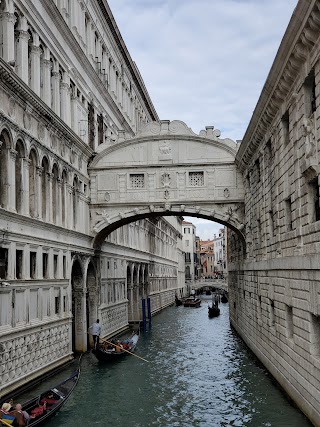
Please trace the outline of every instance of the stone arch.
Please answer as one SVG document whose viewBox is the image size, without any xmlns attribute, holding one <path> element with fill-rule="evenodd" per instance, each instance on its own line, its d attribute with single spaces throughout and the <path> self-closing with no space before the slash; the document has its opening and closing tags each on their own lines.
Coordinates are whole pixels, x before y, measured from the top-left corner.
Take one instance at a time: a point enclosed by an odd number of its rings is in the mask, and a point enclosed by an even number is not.
<svg viewBox="0 0 320 427">
<path fill-rule="evenodd" d="M 38 159 L 38 155 L 35 149 L 32 147 L 29 153 L 29 213 L 31 217 L 36 217 L 38 216 L 37 207 L 38 209 L 37 202 L 37 173 Z"/>
<path fill-rule="evenodd" d="M 23 185 L 24 167 L 24 163 L 25 155 L 26 151 L 24 142 L 20 139 L 17 139 L 15 146 L 16 155 L 15 164 L 15 203 L 16 209 L 18 213 L 22 213 L 23 209 L 24 192 Z"/>
<path fill-rule="evenodd" d="M 94 261 L 90 258 L 87 266 L 86 273 L 86 322 L 87 328 L 94 322 L 99 318 L 98 311 L 97 313 L 97 308 L 99 305 L 99 294 L 97 270 Z M 88 340 L 87 344 L 89 348 L 91 341 L 91 336 L 88 336 Z M 100 318 L 101 325 L 102 327 L 102 320 Z"/>
<path fill-rule="evenodd" d="M 7 208 L 8 203 L 9 191 L 9 172 L 8 168 L 9 160 L 9 151 L 12 143 L 12 139 L 10 131 L 6 128 L 3 128 L 0 135 L 0 206 L 3 208 Z"/>
<path fill-rule="evenodd" d="M 84 323 L 86 316 L 85 312 L 86 306 L 86 298 L 84 286 L 84 271 L 83 262 L 79 256 L 74 256 L 72 261 L 71 274 L 71 281 L 72 303 L 72 350 L 75 352 L 81 352 L 86 351 L 87 347 L 87 336 L 85 328 Z"/>
</svg>

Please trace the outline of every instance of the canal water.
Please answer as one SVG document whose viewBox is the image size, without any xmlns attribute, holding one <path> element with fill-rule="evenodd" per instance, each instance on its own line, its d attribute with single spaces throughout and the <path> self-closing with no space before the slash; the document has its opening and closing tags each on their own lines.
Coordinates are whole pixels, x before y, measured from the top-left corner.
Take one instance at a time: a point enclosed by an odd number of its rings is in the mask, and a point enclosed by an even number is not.
<svg viewBox="0 0 320 427">
<path fill-rule="evenodd" d="M 135 354 L 148 360 L 148 363 L 129 355 L 121 361 L 110 364 L 103 364 L 95 359 L 93 354 L 85 354 L 81 362 L 81 377 L 76 389 L 64 407 L 53 419 L 46 423 L 47 427 L 87 426 L 94 427 L 140 427 L 155 426 L 186 427 L 190 426 L 209 427 L 245 426 L 256 427 L 268 426 L 281 427 L 303 427 L 311 425 L 299 410 L 293 406 L 265 370 L 230 327 L 228 316 L 228 305 L 221 304 L 221 316 L 210 320 L 207 315 L 207 304 L 209 300 L 203 300 L 201 308 L 170 307 L 153 318 L 152 329 L 142 334 Z M 43 390 L 55 384 L 69 374 L 71 367 L 40 386 Z"/>
</svg>

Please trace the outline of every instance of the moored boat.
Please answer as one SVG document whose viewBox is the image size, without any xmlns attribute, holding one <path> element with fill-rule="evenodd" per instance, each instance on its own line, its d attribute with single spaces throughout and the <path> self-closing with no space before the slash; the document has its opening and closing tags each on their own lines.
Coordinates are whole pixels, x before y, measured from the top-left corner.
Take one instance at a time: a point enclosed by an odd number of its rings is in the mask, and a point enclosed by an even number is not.
<svg viewBox="0 0 320 427">
<path fill-rule="evenodd" d="M 184 302 L 184 307 L 191 307 L 196 308 L 200 307 L 201 303 L 201 299 L 192 297 L 188 297 L 190 298 L 186 298 Z"/>
<path fill-rule="evenodd" d="M 126 355 L 134 352 L 139 338 L 139 331 L 136 331 L 131 337 L 126 339 L 122 341 L 112 342 L 113 341 L 101 340 L 103 341 L 96 350 L 93 350 L 93 353 L 99 361 L 106 362 L 110 362 L 114 361 L 119 360 Z"/>
<path fill-rule="evenodd" d="M 66 402 L 70 396 L 78 382 L 80 374 L 80 365 L 79 368 L 72 373 L 67 379 L 50 389 L 22 404 L 22 409 L 27 412 L 30 417 L 28 424 L 28 426 L 36 426 L 41 425 L 46 421 L 57 413 Z M 0 422 L 1 427 L 8 424 Z M 13 416 L 15 414 L 13 410 L 12 412 Z M 13 419 L 13 426 L 15 422 Z"/>
</svg>

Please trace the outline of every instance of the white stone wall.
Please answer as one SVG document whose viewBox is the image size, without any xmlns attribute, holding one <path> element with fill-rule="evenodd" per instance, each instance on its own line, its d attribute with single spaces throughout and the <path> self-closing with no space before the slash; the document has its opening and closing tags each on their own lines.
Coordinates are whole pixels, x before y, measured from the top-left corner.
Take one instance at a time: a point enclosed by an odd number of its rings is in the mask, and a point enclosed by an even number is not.
<svg viewBox="0 0 320 427">
<path fill-rule="evenodd" d="M 170 295 L 154 307 L 154 312 L 173 301 L 178 279 L 178 259 L 172 255 L 178 243 L 180 230 L 166 222 L 169 234 L 161 227 L 155 226 L 153 249 L 139 250 L 149 232 L 146 227 L 131 225 L 116 231 L 103 246 L 100 257 L 95 256 L 89 210 L 92 183 L 87 172 L 88 164 L 100 144 L 113 145 L 119 134 L 132 136 L 147 123 L 158 118 L 140 75 L 127 50 L 115 23 L 111 21 L 107 4 L 90 1 L 85 4 L 77 1 L 3 0 L 0 5 L 0 225 L 1 232 L 0 253 L 0 373 L 1 379 L 0 392 L 2 396 L 32 379 L 40 376 L 70 359 L 74 351 L 85 351 L 88 347 L 87 328 L 98 316 L 101 320 L 104 335 L 111 335 L 128 327 L 127 264 L 143 265 L 146 270 L 151 262 L 156 266 L 158 284 L 153 291 L 156 302 L 161 292 Z M 104 269 L 103 262 L 112 261 L 112 270 Z M 151 281 L 143 280 L 150 290 L 153 285 Z M 166 278 L 164 286 L 160 279 Z"/>
<path fill-rule="evenodd" d="M 229 279 L 231 323 L 246 342 L 297 404 L 315 425 L 320 425 L 320 397 L 319 393 L 320 369 L 320 326 L 319 297 L 320 281 L 319 232 L 320 228 L 319 201 L 319 116 L 320 61 L 319 26 L 319 1 L 304 2 L 300 0 L 284 37 L 253 116 L 237 154 L 236 160 L 245 180 L 246 256 L 243 260 L 243 249 L 232 234 L 228 238 L 230 250 Z"/>
</svg>

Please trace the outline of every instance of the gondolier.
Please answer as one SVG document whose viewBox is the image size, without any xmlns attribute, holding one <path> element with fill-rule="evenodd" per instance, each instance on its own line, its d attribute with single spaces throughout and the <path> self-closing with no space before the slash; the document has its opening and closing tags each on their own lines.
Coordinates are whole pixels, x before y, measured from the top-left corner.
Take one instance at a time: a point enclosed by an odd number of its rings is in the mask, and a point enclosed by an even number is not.
<svg viewBox="0 0 320 427">
<path fill-rule="evenodd" d="M 99 319 L 97 319 L 97 321 L 92 324 L 89 328 L 89 332 L 90 330 L 93 337 L 94 346 L 94 350 L 96 350 L 99 346 L 99 339 L 101 332 L 101 326 L 99 322 Z"/>
</svg>

